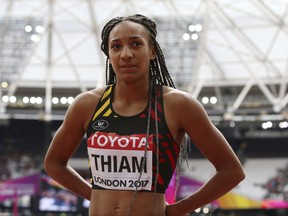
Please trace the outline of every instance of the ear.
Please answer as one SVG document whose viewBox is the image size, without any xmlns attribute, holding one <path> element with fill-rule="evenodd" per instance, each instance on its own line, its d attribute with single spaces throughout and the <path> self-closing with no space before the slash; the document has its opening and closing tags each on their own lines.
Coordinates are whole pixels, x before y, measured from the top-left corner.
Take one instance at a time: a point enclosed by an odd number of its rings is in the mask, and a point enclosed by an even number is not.
<svg viewBox="0 0 288 216">
<path fill-rule="evenodd" d="M 156 52 L 154 48 L 152 50 L 152 54 L 150 60 L 154 60 L 156 57 Z"/>
</svg>

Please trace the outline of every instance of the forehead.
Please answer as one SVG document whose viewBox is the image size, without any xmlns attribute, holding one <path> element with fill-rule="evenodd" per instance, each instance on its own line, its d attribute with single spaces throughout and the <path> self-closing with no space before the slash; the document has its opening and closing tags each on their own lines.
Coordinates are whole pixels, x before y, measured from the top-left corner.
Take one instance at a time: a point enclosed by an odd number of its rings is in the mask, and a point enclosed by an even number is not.
<svg viewBox="0 0 288 216">
<path fill-rule="evenodd" d="M 124 37 L 141 37 L 147 39 L 148 39 L 149 35 L 148 30 L 142 25 L 138 23 L 130 21 L 122 21 L 114 27 L 111 31 L 109 35 L 109 41 L 114 40 L 118 40 Z"/>
</svg>

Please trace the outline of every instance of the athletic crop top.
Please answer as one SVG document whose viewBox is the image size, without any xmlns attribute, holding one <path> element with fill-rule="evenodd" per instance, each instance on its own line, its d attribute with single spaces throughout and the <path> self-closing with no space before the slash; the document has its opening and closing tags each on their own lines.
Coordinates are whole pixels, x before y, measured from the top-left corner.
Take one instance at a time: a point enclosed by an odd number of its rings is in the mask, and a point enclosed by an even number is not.
<svg viewBox="0 0 288 216">
<path fill-rule="evenodd" d="M 147 120 L 149 109 L 148 105 L 144 111 L 136 115 L 127 117 L 119 115 L 114 111 L 112 106 L 114 85 L 107 86 L 107 87 L 97 105 L 95 112 L 87 130 L 87 150 L 89 158 L 89 167 L 91 178 L 92 189 L 129 190 L 155 191 L 155 183 L 157 172 L 157 155 L 155 124 L 155 96 L 152 100 L 149 137 L 146 138 L 147 126 Z M 162 86 L 158 85 L 153 85 L 153 96 L 157 92 L 157 101 L 158 141 L 159 145 L 158 152 L 159 167 L 156 188 L 156 193 L 165 193 L 171 179 L 176 166 L 179 152 L 179 146 L 173 138 L 167 126 L 164 115 L 163 104 L 163 93 Z M 148 145 L 146 148 L 146 139 L 148 140 Z"/>
</svg>

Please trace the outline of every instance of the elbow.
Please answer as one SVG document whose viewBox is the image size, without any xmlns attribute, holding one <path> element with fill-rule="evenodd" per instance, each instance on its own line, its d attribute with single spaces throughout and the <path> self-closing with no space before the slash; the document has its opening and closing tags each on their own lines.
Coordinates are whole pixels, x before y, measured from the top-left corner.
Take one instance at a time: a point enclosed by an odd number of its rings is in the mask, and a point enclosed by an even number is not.
<svg viewBox="0 0 288 216">
<path fill-rule="evenodd" d="M 53 156 L 46 155 L 46 157 L 44 159 L 44 169 L 47 174 L 51 177 L 54 178 L 58 176 L 62 174 L 65 168 L 66 170 L 67 164 L 67 162 L 63 162 L 62 160 L 59 160 Z"/>
<path fill-rule="evenodd" d="M 44 160 L 44 169 L 47 174 L 52 177 L 54 172 L 55 172 L 57 168 L 57 164 L 55 160 L 54 158 L 53 160 L 53 158 L 46 155 L 45 159 Z"/>
<path fill-rule="evenodd" d="M 234 187 L 241 183 L 245 178 L 245 174 L 243 169 L 242 166 L 237 164 L 235 167 L 235 165 L 229 166 L 222 170 L 222 173 L 227 177 L 225 177 L 229 183 L 227 184 L 229 185 L 233 188 Z"/>
<path fill-rule="evenodd" d="M 52 166 L 51 167 L 51 162 L 50 164 L 48 157 L 47 159 L 47 155 L 44 159 L 44 169 L 47 174 L 50 175 L 50 171 Z"/>
<path fill-rule="evenodd" d="M 233 173 L 233 178 L 235 182 L 235 185 L 237 185 L 245 179 L 245 173 L 242 167 L 240 166 L 239 168 L 234 170 Z"/>
<path fill-rule="evenodd" d="M 243 169 L 242 169 L 240 170 L 239 170 L 237 174 L 238 182 L 238 183 L 242 182 L 245 178 L 246 177 Z"/>
</svg>

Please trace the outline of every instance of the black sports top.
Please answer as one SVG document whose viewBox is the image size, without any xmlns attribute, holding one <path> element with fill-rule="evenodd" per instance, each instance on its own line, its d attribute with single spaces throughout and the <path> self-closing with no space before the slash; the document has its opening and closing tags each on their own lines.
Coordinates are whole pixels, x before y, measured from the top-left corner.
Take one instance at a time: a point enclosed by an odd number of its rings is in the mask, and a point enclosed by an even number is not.
<svg viewBox="0 0 288 216">
<path fill-rule="evenodd" d="M 125 117 L 118 114 L 114 111 L 112 107 L 114 84 L 106 88 L 96 108 L 95 112 L 87 130 L 87 148 L 89 159 L 89 166 L 91 177 L 92 189 L 99 189 L 122 190 L 135 190 L 154 191 L 157 172 L 157 153 L 155 125 L 155 97 L 152 96 L 150 127 L 149 137 L 146 138 L 149 107 L 148 105 L 143 112 L 133 116 Z M 158 141 L 159 145 L 158 152 L 159 168 L 156 189 L 156 193 L 165 193 L 171 179 L 176 166 L 179 152 L 179 146 L 173 138 L 166 124 L 163 107 L 163 90 L 161 85 L 152 85 L 157 89 L 153 89 L 153 94 L 157 93 L 157 101 Z M 146 148 L 146 139 L 148 139 L 148 145 Z"/>
</svg>

